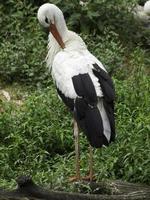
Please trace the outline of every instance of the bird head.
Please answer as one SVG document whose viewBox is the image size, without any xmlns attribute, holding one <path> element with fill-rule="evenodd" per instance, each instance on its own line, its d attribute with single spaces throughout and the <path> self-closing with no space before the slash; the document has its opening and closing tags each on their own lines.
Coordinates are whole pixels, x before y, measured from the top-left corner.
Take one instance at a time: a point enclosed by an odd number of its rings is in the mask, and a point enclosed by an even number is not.
<svg viewBox="0 0 150 200">
<path fill-rule="evenodd" d="M 62 11 L 55 5 L 54 4 L 46 3 L 45 2 L 38 10 L 37 17 L 40 24 L 44 27 L 48 29 L 52 34 L 62 49 L 66 48 L 65 47 L 62 37 L 64 32 L 65 32 L 66 26 L 66 25 Z"/>
</svg>

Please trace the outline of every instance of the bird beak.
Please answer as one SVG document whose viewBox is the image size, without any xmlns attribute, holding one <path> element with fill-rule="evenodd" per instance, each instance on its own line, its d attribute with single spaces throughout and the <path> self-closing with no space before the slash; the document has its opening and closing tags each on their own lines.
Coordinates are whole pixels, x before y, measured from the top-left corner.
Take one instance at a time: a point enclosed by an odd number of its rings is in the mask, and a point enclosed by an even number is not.
<svg viewBox="0 0 150 200">
<path fill-rule="evenodd" d="M 64 42 L 63 42 L 61 37 L 55 25 L 56 24 L 52 24 L 52 22 L 49 28 L 49 30 L 52 34 L 62 49 L 66 48 L 65 47 L 65 46 Z"/>
</svg>

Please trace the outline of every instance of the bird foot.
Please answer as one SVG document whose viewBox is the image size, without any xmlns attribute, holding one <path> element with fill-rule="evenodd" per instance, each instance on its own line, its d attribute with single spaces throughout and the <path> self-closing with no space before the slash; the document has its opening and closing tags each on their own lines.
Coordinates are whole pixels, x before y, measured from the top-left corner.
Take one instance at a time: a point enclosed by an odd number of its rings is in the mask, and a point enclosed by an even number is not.
<svg viewBox="0 0 150 200">
<path fill-rule="evenodd" d="M 71 176 L 73 177 L 69 177 L 69 182 L 77 182 L 81 180 L 80 176 Z"/>
<path fill-rule="evenodd" d="M 84 181 L 88 181 L 93 182 L 91 181 L 96 181 L 96 177 L 94 175 L 90 175 L 89 173 L 89 175 L 82 177 L 83 182 Z"/>
</svg>

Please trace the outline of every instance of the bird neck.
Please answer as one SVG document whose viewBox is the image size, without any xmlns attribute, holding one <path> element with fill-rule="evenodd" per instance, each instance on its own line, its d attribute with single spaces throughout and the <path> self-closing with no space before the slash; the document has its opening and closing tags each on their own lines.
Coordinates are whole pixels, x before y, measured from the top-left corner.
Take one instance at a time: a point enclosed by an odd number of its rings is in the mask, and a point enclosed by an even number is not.
<svg viewBox="0 0 150 200">
<path fill-rule="evenodd" d="M 63 14 L 58 14 L 60 15 L 56 15 L 55 18 L 55 24 L 58 31 L 63 41 L 65 40 L 67 35 L 68 29 L 64 18 Z"/>
<path fill-rule="evenodd" d="M 62 50 L 60 46 L 56 40 L 50 32 L 48 39 L 48 53 L 46 58 L 47 66 L 51 72 L 51 70 L 52 64 L 55 56 L 58 52 Z M 63 15 L 61 12 L 58 12 L 56 16 L 54 16 L 55 20 L 55 25 L 61 37 L 63 42 L 65 43 L 66 39 L 68 35 L 68 31 L 69 32 Z"/>
<path fill-rule="evenodd" d="M 62 49 L 61 48 L 51 33 L 49 34 L 48 43 L 48 51 L 46 59 L 47 65 L 47 66 L 51 72 L 51 70 L 52 66 L 55 55 L 61 51 L 71 52 L 75 51 L 82 52 L 86 50 L 87 50 L 87 48 L 84 42 L 81 37 L 77 34 L 67 29 L 66 34 L 64 34 L 63 40 L 65 45 L 65 49 L 64 50 Z"/>
</svg>

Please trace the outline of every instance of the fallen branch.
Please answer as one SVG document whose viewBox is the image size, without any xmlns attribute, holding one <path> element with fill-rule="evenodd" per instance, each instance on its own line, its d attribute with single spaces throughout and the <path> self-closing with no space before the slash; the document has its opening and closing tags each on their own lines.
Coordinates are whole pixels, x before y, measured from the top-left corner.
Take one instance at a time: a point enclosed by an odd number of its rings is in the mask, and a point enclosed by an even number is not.
<svg viewBox="0 0 150 200">
<path fill-rule="evenodd" d="M 150 200 L 150 187 L 148 186 L 139 185 L 121 182 L 119 181 L 106 183 L 90 183 L 90 186 L 92 190 L 98 192 L 98 188 L 100 190 L 107 189 L 108 187 L 108 191 L 112 193 L 110 194 L 91 194 L 71 193 L 63 192 L 49 191 L 37 185 L 33 182 L 31 178 L 27 177 L 21 177 L 17 180 L 18 186 L 19 187 L 15 190 L 11 191 L 0 190 L 0 200 L 25 200 L 29 199 L 36 200 L 40 199 L 51 200 Z"/>
</svg>

